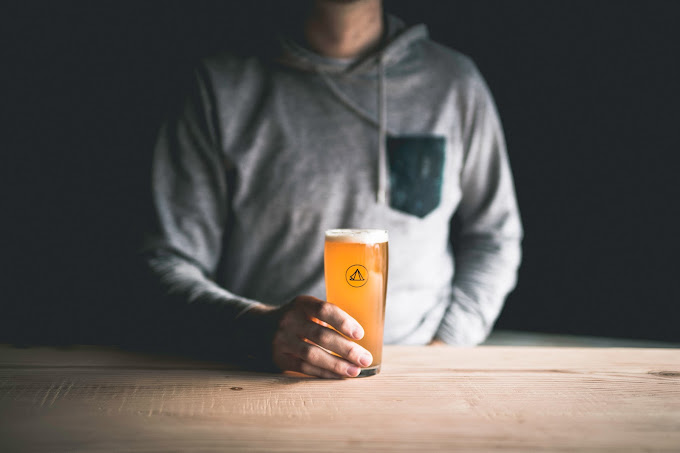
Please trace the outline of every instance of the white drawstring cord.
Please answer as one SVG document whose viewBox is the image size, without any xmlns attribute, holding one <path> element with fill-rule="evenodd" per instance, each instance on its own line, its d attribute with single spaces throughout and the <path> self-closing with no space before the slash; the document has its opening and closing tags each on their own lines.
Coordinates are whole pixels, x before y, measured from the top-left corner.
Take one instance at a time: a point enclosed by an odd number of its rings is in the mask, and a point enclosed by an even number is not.
<svg viewBox="0 0 680 453">
<path fill-rule="evenodd" d="M 387 168 L 386 131 L 386 99 L 384 63 L 382 52 L 378 56 L 378 63 L 377 67 L 378 73 L 378 149 L 379 156 L 378 165 L 378 176 L 377 203 L 385 205 L 388 203 L 388 191 Z"/>
</svg>

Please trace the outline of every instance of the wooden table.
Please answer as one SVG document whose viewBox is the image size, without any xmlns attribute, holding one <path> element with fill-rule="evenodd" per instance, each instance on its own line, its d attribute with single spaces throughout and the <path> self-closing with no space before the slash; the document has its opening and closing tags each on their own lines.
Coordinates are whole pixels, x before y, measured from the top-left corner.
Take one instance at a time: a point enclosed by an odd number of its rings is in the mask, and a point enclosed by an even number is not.
<svg viewBox="0 0 680 453">
<path fill-rule="evenodd" d="M 680 349 L 608 349 L 516 347 L 482 347 L 466 349 L 443 347 L 386 347 L 383 372 L 375 377 L 334 381 L 240 371 L 218 363 L 194 361 L 94 347 L 18 349 L 0 345 L 0 451 L 297 451 L 511 451 L 680 451 Z"/>
</svg>

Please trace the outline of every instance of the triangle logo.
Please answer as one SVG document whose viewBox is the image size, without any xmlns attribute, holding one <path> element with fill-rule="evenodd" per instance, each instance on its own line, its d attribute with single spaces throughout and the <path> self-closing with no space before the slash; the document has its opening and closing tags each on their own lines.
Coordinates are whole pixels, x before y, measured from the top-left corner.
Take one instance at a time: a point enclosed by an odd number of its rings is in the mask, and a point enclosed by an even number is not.
<svg viewBox="0 0 680 453">
<path fill-rule="evenodd" d="M 346 282 L 351 286 L 357 288 L 364 286 L 367 282 L 369 278 L 369 274 L 367 270 L 363 265 L 359 264 L 354 264 L 347 269 L 345 274 Z"/>
<path fill-rule="evenodd" d="M 354 273 L 350 276 L 349 280 L 352 281 L 361 281 L 365 280 L 359 269 L 357 268 Z"/>
</svg>

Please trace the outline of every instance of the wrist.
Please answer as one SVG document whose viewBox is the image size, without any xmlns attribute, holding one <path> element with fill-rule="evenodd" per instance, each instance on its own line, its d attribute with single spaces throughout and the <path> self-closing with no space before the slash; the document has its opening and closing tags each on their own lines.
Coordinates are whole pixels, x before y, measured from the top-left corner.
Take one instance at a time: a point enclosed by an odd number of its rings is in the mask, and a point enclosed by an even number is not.
<svg viewBox="0 0 680 453">
<path fill-rule="evenodd" d="M 248 307 L 236 316 L 234 323 L 233 347 L 238 349 L 237 355 L 243 359 L 246 366 L 262 371 L 279 371 L 274 364 L 272 358 L 272 342 L 277 329 L 280 316 L 279 311 L 276 307 L 258 303 Z"/>
</svg>

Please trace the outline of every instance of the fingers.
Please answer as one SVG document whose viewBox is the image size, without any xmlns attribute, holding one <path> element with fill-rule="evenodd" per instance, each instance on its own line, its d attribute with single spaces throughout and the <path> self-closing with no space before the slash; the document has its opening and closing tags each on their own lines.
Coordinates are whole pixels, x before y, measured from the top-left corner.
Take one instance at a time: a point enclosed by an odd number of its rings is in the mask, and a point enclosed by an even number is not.
<svg viewBox="0 0 680 453">
<path fill-rule="evenodd" d="M 344 377 L 355 377 L 361 372 L 360 367 L 369 366 L 373 360 L 371 354 L 361 346 L 337 332 L 339 331 L 351 338 L 361 338 L 364 332 L 357 321 L 336 306 L 311 297 L 301 296 L 294 300 L 280 318 L 278 330 L 274 336 L 273 349 L 275 363 L 282 369 L 301 372 L 312 376 L 337 378 Z"/>
<path fill-rule="evenodd" d="M 323 349 L 314 344 L 298 339 L 287 342 L 289 349 L 286 354 L 299 360 L 299 369 L 293 369 L 293 371 L 300 371 L 306 374 L 316 375 L 322 377 L 331 376 L 335 378 L 348 377 L 355 377 L 360 373 L 360 368 L 344 359 L 330 354 Z"/>
<path fill-rule="evenodd" d="M 335 305 L 309 296 L 301 296 L 295 299 L 295 304 L 305 313 L 308 318 L 315 318 L 331 326 L 341 333 L 349 338 L 360 340 L 364 335 L 364 331 L 362 327 L 357 321 L 344 311 Z"/>
<path fill-rule="evenodd" d="M 303 337 L 327 350 L 337 354 L 354 364 L 365 367 L 370 365 L 373 360 L 372 356 L 369 351 L 357 344 L 346 339 L 330 328 L 324 327 L 313 322 L 307 321 L 301 330 Z"/>
<path fill-rule="evenodd" d="M 350 341 L 331 329 L 319 325 L 311 321 L 305 320 L 307 327 L 291 329 L 280 330 L 274 338 L 274 346 L 276 351 L 299 359 L 303 362 L 302 369 L 293 369 L 293 371 L 302 371 L 307 365 L 311 365 L 315 375 L 319 375 L 317 368 L 329 371 L 336 377 L 356 377 L 360 371 L 360 366 L 368 366 L 373 361 L 370 353 L 357 344 Z M 290 366 L 288 359 L 284 364 Z M 282 363 L 277 364 L 284 369 Z M 347 355 L 339 357 L 342 353 Z M 337 354 L 333 356 L 330 352 Z"/>
<path fill-rule="evenodd" d="M 283 370 L 294 371 L 306 374 L 306 375 L 329 379 L 340 379 L 347 376 L 342 376 L 325 369 L 318 367 L 306 362 L 299 358 L 285 353 L 282 358 L 282 363 L 278 364 Z"/>
<path fill-rule="evenodd" d="M 302 341 L 306 339 L 323 348 L 344 358 L 358 366 L 369 366 L 373 360 L 371 353 L 358 344 L 344 337 L 334 330 L 310 319 L 306 311 L 292 310 L 285 314 L 280 323 L 283 343 L 294 343 L 293 347 L 286 350 L 297 355 L 307 351 L 294 337 Z M 324 304 L 331 309 L 336 309 L 347 316 L 347 318 L 358 325 L 351 317 L 332 304 Z M 315 298 L 311 303 L 322 305 Z"/>
</svg>

